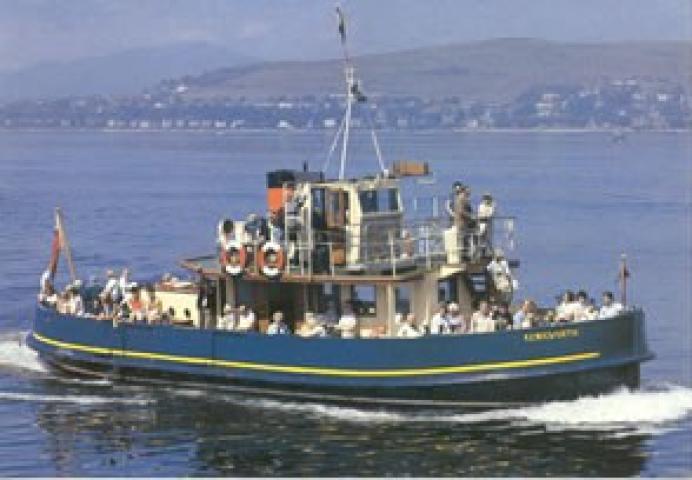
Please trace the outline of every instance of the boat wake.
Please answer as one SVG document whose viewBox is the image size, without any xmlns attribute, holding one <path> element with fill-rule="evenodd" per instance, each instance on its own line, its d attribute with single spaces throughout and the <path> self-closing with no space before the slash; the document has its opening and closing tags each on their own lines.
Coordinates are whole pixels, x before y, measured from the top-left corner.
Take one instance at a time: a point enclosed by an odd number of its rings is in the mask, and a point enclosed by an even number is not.
<svg viewBox="0 0 692 480">
<path fill-rule="evenodd" d="M 25 342 L 26 332 L 12 332 L 8 333 L 0 334 L 0 368 L 4 368 L 28 371 L 38 373 L 48 373 L 47 369 L 40 361 L 37 353 L 29 348 Z"/>
<path fill-rule="evenodd" d="M 371 410 L 314 403 L 284 402 L 277 400 L 251 400 L 228 396 L 229 401 L 238 402 L 249 408 L 288 410 L 294 413 L 298 412 L 314 418 L 324 417 L 349 422 L 378 423 L 443 423 L 476 424 L 496 422 L 503 422 L 513 426 L 542 426 L 548 431 L 598 431 L 609 432 L 615 435 L 635 435 L 663 433 L 675 428 L 675 423 L 692 416 L 692 389 L 679 386 L 665 386 L 657 389 L 632 391 L 623 388 L 612 393 L 566 401 L 554 401 L 541 404 L 463 413 L 437 412 L 429 411 L 414 413 L 389 410 Z"/>
<path fill-rule="evenodd" d="M 148 405 L 156 402 L 154 399 L 146 398 L 130 398 L 87 395 L 49 395 L 40 393 L 18 392 L 4 392 L 0 391 L 0 402 L 7 402 L 11 401 L 22 402 L 55 403 L 62 403 L 82 405 L 104 405 L 108 404 L 133 405 Z"/>
</svg>

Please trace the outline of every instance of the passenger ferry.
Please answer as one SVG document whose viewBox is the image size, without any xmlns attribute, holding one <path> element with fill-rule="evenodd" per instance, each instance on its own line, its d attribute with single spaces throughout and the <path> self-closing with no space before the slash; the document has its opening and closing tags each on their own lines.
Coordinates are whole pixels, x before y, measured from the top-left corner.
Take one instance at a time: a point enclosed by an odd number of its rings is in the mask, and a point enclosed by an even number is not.
<svg viewBox="0 0 692 480">
<path fill-rule="evenodd" d="M 444 201 L 415 198 L 405 216 L 402 187 L 431 176 L 428 164 L 402 160 L 386 169 L 374 128 L 371 133 L 379 171 L 371 176 L 350 179 L 345 176 L 352 113 L 367 100 L 356 77 L 354 64 L 346 48 L 345 23 L 339 10 L 339 30 L 345 54 L 346 108 L 322 171 L 280 170 L 267 173 L 267 219 L 252 215 L 243 220 L 221 219 L 216 238 L 210 234 L 210 254 L 181 260 L 195 281 L 182 281 L 166 276 L 151 284 L 145 296 L 127 281 L 117 295 L 105 291 L 111 287 L 73 285 L 73 296 L 84 304 L 71 309 L 57 308 L 51 284 L 60 252 L 65 252 L 73 280 L 77 278 L 59 210 L 52 258 L 42 281 L 43 290 L 27 342 L 48 365 L 67 372 L 149 382 L 188 382 L 274 395 L 341 401 L 475 405 L 489 405 L 568 398 L 607 391 L 619 386 L 637 387 L 641 363 L 653 357 L 646 344 L 643 310 L 628 307 L 606 318 L 575 322 L 572 318 L 536 321 L 514 326 L 493 322 L 482 328 L 469 321 L 480 304 L 506 304 L 511 312 L 518 260 L 513 257 L 514 218 L 494 215 L 464 220 L 454 200 L 449 203 L 454 222 L 445 215 Z M 441 301 L 451 305 L 460 324 L 434 322 Z M 339 151 L 337 178 L 328 178 L 330 160 Z M 530 312 L 540 319 L 544 310 Z"/>
</svg>

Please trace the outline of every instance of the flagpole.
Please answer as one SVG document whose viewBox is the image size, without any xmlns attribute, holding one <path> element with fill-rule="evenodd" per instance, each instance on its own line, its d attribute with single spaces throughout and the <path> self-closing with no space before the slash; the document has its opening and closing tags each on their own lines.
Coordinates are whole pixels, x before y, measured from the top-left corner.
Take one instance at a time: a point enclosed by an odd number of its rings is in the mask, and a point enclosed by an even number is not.
<svg viewBox="0 0 692 480">
<path fill-rule="evenodd" d="M 71 280 L 73 283 L 77 278 L 76 271 L 72 257 L 71 249 L 69 243 L 66 232 L 63 225 L 63 221 L 62 212 L 60 207 L 56 207 L 55 211 L 56 217 L 56 223 L 59 231 L 60 241 L 62 248 L 66 258 L 70 274 Z"/>
<path fill-rule="evenodd" d="M 619 276 L 621 292 L 621 302 L 623 306 L 627 307 L 627 279 L 629 275 L 626 262 L 626 255 L 621 253 Z"/>
</svg>

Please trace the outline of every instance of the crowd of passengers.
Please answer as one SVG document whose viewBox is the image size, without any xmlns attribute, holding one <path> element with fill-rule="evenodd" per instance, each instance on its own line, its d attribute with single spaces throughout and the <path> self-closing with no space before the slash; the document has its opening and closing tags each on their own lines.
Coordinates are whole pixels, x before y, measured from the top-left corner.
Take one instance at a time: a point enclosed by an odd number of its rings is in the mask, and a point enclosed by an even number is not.
<svg viewBox="0 0 692 480">
<path fill-rule="evenodd" d="M 513 314 L 507 302 L 492 304 L 486 301 L 481 301 L 476 311 L 470 316 L 464 315 L 456 302 L 440 303 L 435 313 L 428 322 L 419 322 L 414 313 L 395 314 L 395 336 L 410 338 L 426 335 L 471 334 L 549 326 L 562 323 L 588 321 L 612 317 L 623 311 L 624 307 L 614 300 L 613 292 L 603 292 L 600 308 L 584 290 L 577 293 L 566 291 L 554 309 L 540 309 L 534 300 L 526 299 Z M 109 269 L 105 286 L 85 301 L 85 290 L 79 279 L 70 284 L 61 293 L 55 290 L 49 276 L 42 276 L 39 301 L 45 305 L 56 309 L 59 313 L 111 320 L 124 320 L 155 324 L 176 322 L 192 324 L 192 313 L 186 308 L 181 319 L 172 309 L 164 310 L 152 284 L 141 286 L 130 280 L 128 270 L 124 268 L 119 276 Z M 334 336 L 344 338 L 354 338 L 359 336 L 359 322 L 352 304 L 346 302 L 338 315 L 334 302 L 329 302 L 326 312 L 320 313 L 307 311 L 295 334 L 305 337 L 317 337 Z M 226 305 L 216 324 L 217 329 L 240 332 L 259 331 L 256 314 L 248 306 L 241 305 L 236 308 Z M 275 311 L 265 332 L 269 335 L 293 333 L 285 321 L 283 312 Z M 383 327 L 368 330 L 368 337 L 378 337 L 386 335 Z"/>
<path fill-rule="evenodd" d="M 55 308 L 58 313 L 88 317 L 107 320 L 127 320 L 154 323 L 162 323 L 173 320 L 176 313 L 171 309 L 164 311 L 161 300 L 157 297 L 153 284 L 140 285 L 136 282 L 130 281 L 129 270 L 124 268 L 119 276 L 112 270 L 107 270 L 107 280 L 104 287 L 94 292 L 93 287 L 85 288 L 82 282 L 78 279 L 67 285 L 63 291 L 57 292 L 49 276 L 45 272 L 41 279 L 39 302 L 49 307 Z M 188 309 L 183 314 L 184 318 L 191 322 L 192 313 Z"/>
<path fill-rule="evenodd" d="M 508 304 L 503 303 L 492 305 L 486 301 L 481 301 L 477 310 L 471 315 L 467 317 L 460 312 L 459 305 L 453 302 L 440 304 L 437 310 L 428 323 L 418 322 L 414 313 L 395 314 L 396 337 L 413 338 L 426 335 L 470 334 L 543 327 L 570 322 L 579 322 L 609 318 L 615 316 L 624 310 L 624 306 L 614 300 L 612 292 L 603 292 L 601 307 L 597 307 L 583 290 L 575 294 L 568 290 L 555 308 L 541 311 L 534 300 L 525 300 L 517 311 L 512 314 Z M 305 312 L 304 320 L 295 333 L 303 337 L 319 337 L 334 336 L 344 338 L 356 338 L 359 322 L 350 303 L 345 303 L 341 315 L 337 316 L 332 303 L 326 313 Z M 217 328 L 233 331 L 255 329 L 253 313 L 251 327 L 241 319 L 246 307 L 237 310 L 227 305 Z M 291 330 L 285 321 L 283 312 L 275 311 L 272 316 L 265 334 L 271 335 L 292 334 Z M 368 330 L 368 337 L 385 336 L 384 328 L 378 330 Z"/>
</svg>

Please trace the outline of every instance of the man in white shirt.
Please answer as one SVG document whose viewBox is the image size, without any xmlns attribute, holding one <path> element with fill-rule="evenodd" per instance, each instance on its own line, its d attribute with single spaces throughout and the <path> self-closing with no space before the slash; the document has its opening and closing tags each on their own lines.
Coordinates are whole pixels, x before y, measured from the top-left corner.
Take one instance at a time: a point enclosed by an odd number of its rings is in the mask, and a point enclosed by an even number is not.
<svg viewBox="0 0 692 480">
<path fill-rule="evenodd" d="M 440 303 L 438 310 L 431 319 L 430 324 L 430 334 L 435 335 L 442 334 L 446 334 L 450 333 L 449 319 L 447 315 L 447 311 L 445 303 Z"/>
<path fill-rule="evenodd" d="M 270 324 L 267 329 L 267 335 L 285 335 L 290 333 L 289 327 L 285 324 L 283 314 L 281 311 L 276 311 L 272 316 L 272 320 Z"/>
<path fill-rule="evenodd" d="M 256 326 L 256 318 L 254 312 L 250 309 L 243 305 L 241 305 L 238 310 L 239 310 L 238 323 L 237 321 L 236 330 L 244 332 L 255 330 Z"/>
<path fill-rule="evenodd" d="M 480 301 L 479 310 L 474 313 L 471 318 L 471 333 L 486 333 L 495 331 L 495 322 L 492 317 L 492 311 L 487 301 Z"/>
<path fill-rule="evenodd" d="M 418 330 L 415 325 L 415 316 L 412 312 L 406 315 L 404 320 L 399 327 L 397 333 L 397 337 L 408 338 L 415 338 L 421 336 L 421 334 Z"/>
<path fill-rule="evenodd" d="M 614 302 L 614 297 L 612 292 L 607 291 L 603 293 L 602 299 L 603 303 L 599 311 L 598 319 L 610 318 L 617 315 L 623 311 L 624 309 L 623 305 L 618 302 Z"/>
</svg>

